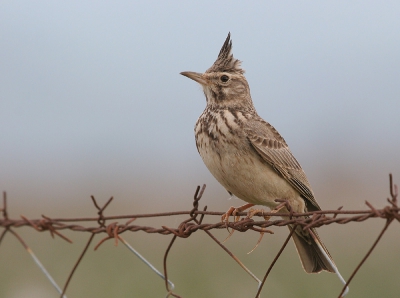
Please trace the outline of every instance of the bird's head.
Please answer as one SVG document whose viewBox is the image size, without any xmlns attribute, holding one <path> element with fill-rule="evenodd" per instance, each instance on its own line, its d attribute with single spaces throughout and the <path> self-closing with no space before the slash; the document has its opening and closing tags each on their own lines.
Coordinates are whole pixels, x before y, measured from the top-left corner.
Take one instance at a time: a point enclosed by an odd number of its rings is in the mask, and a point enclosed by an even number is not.
<svg viewBox="0 0 400 298">
<path fill-rule="evenodd" d="M 181 74 L 199 83 L 203 88 L 207 101 L 207 105 L 224 108 L 233 107 L 240 108 L 253 106 L 252 105 L 249 86 L 244 75 L 244 71 L 241 67 L 241 61 L 234 58 L 231 52 L 232 48 L 232 43 L 229 33 L 221 49 L 217 59 L 211 67 L 204 73 L 188 72 L 181 72 Z"/>
</svg>

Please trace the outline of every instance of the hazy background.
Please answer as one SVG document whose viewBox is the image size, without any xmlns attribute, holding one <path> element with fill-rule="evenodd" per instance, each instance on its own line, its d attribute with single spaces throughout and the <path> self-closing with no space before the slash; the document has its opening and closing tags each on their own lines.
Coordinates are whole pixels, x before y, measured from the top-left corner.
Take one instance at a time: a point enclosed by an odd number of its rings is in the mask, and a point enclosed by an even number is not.
<svg viewBox="0 0 400 298">
<path fill-rule="evenodd" d="M 34 219 L 42 216 L 96 216 L 90 199 L 93 194 L 102 205 L 110 196 L 116 197 L 105 215 L 159 212 L 190 209 L 195 186 L 206 183 L 207 188 L 202 201 L 210 210 L 225 211 L 229 206 L 242 204 L 239 200 L 227 201 L 228 195 L 205 168 L 195 146 L 193 126 L 206 105 L 200 86 L 178 73 L 182 71 L 205 71 L 215 60 L 228 32 L 232 34 L 234 56 L 242 61 L 258 113 L 279 130 L 304 168 L 322 208 L 365 209 L 365 199 L 382 208 L 388 195 L 388 173 L 393 172 L 395 181 L 400 182 L 400 17 L 400 3 L 396 1 L 284 1 L 255 2 L 209 1 L 190 2 L 132 1 L 107 2 L 1 1 L 0 9 L 0 191 L 7 191 L 10 217 L 17 218 L 22 214 Z M 170 277 L 176 286 L 176 292 L 184 297 L 254 297 L 257 284 L 202 232 L 187 239 L 178 239 L 168 260 Z M 94 253 L 92 246 L 70 284 L 67 297 L 165 297 L 164 283 L 120 244 L 116 249 L 111 240 Z M 263 297 L 338 297 L 341 285 L 333 274 L 306 275 L 303 271 L 291 243 L 268 278 Z M 397 223 L 393 223 L 386 236 L 354 280 L 348 297 L 398 297 L 398 252 L 400 248 Z M 0 247 L 0 297 L 57 297 L 56 293 L 12 235 L 7 235 Z M 333 225 L 320 229 L 320 233 L 346 279 L 374 240 L 384 222 L 376 219 L 363 224 Z M 88 236 L 77 233 L 64 233 L 75 241 L 73 245 L 27 228 L 18 230 L 59 283 L 63 285 Z M 261 278 L 287 234 L 287 229 L 275 228 L 276 235 L 266 235 L 258 250 L 247 256 L 259 237 L 254 233 L 237 233 L 226 243 L 251 270 Z M 132 233 L 124 236 L 158 268 L 162 269 L 162 258 L 171 236 Z M 138 220 L 137 224 L 178 226 L 183 217 L 150 222 Z M 225 231 L 214 232 L 222 240 L 227 236 Z M 206 217 L 204 222 L 216 222 L 218 218 Z"/>
</svg>

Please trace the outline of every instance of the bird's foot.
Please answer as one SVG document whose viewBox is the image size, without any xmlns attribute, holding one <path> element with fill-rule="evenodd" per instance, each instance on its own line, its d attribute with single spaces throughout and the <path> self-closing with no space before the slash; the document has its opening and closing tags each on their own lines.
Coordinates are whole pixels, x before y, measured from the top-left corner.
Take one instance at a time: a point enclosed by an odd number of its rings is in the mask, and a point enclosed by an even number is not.
<svg viewBox="0 0 400 298">
<path fill-rule="evenodd" d="M 272 217 L 268 215 L 264 215 L 264 212 L 266 212 L 262 209 L 253 209 L 253 208 L 248 211 L 247 218 L 251 218 L 258 213 L 262 213 L 261 214 L 264 218 L 267 221 Z M 284 206 L 278 206 L 278 208 L 276 208 L 270 211 L 269 213 L 278 213 L 282 208 L 283 210 Z"/>
<path fill-rule="evenodd" d="M 265 211 L 262 209 L 254 209 L 252 208 L 248 211 L 247 218 L 251 218 L 258 213 L 262 213 L 261 214 L 264 218 L 265 220 L 269 220 L 270 217 L 269 216 L 265 216 L 264 213 Z"/>
<path fill-rule="evenodd" d="M 231 215 L 235 217 L 234 222 L 236 222 L 239 220 L 240 216 L 236 215 L 239 213 L 245 211 L 245 210 L 254 206 L 254 204 L 246 204 L 237 208 L 232 206 L 231 206 L 226 213 L 221 216 L 221 222 L 225 222 L 227 225 L 229 222 L 229 218 Z"/>
<path fill-rule="evenodd" d="M 238 222 L 240 218 L 237 214 L 255 205 L 253 204 L 246 204 L 237 208 L 232 206 L 231 206 L 226 213 L 221 216 L 221 222 L 225 223 L 226 225 L 227 230 L 229 234 L 227 238 L 223 241 L 223 243 L 229 239 L 232 235 L 234 231 L 232 228 L 231 232 L 228 227 L 229 222 L 229 218 L 231 215 L 235 217 L 234 220 L 234 222 Z"/>
</svg>

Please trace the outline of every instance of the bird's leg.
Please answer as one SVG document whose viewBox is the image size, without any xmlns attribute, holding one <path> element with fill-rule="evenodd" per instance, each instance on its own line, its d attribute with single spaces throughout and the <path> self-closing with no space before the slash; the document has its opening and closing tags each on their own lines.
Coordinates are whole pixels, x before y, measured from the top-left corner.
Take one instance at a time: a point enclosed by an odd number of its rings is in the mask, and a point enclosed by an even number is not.
<svg viewBox="0 0 400 298">
<path fill-rule="evenodd" d="M 247 217 L 250 218 L 251 218 L 256 214 L 260 212 L 266 221 L 268 221 L 269 220 L 271 216 L 265 216 L 264 214 L 264 210 L 262 209 L 249 209 Z M 272 210 L 271 209 L 270 213 L 277 213 L 285 207 L 285 205 L 280 204 Z"/>
<path fill-rule="evenodd" d="M 229 239 L 232 235 L 234 231 L 234 229 L 231 230 L 233 231 L 229 231 L 228 225 L 229 221 L 229 216 L 233 215 L 234 216 L 235 216 L 234 222 L 237 222 L 239 219 L 241 217 L 236 215 L 236 214 L 241 212 L 255 205 L 253 204 L 246 204 L 237 208 L 232 206 L 231 206 L 226 213 L 221 216 L 221 222 L 225 222 L 227 230 L 229 234 L 227 238 L 223 241 L 223 243 Z"/>
<path fill-rule="evenodd" d="M 231 206 L 226 213 L 221 216 L 221 222 L 229 223 L 229 216 L 233 215 L 235 218 L 234 222 L 236 222 L 239 220 L 239 216 L 236 216 L 236 214 L 244 211 L 245 210 L 254 206 L 254 204 L 246 204 L 237 208 L 232 206 Z"/>
</svg>

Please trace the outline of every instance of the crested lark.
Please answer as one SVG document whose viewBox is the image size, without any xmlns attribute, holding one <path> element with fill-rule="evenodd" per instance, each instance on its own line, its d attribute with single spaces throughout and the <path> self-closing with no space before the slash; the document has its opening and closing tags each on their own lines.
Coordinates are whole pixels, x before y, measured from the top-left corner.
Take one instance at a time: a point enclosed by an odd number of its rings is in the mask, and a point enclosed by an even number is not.
<svg viewBox="0 0 400 298">
<path fill-rule="evenodd" d="M 231 53 L 232 43 L 228 34 L 216 61 L 204 74 L 192 72 L 182 72 L 181 74 L 197 82 L 202 86 L 207 102 L 206 108 L 199 118 L 195 126 L 195 136 L 197 148 L 206 166 L 213 175 L 226 189 L 229 193 L 249 203 L 244 207 L 250 207 L 254 205 L 263 205 L 273 209 L 279 204 L 275 199 L 287 199 L 294 212 L 303 212 L 320 210 L 310 185 L 304 172 L 283 138 L 276 129 L 258 115 L 253 105 L 250 93 L 250 89 L 239 60 L 235 59 Z M 339 273 L 329 253 L 320 240 L 314 229 L 304 230 L 298 226 L 293 234 L 293 239 L 305 271 L 309 273 L 316 273 L 323 270 Z M 280 213 L 288 213 L 285 207 Z"/>
</svg>

